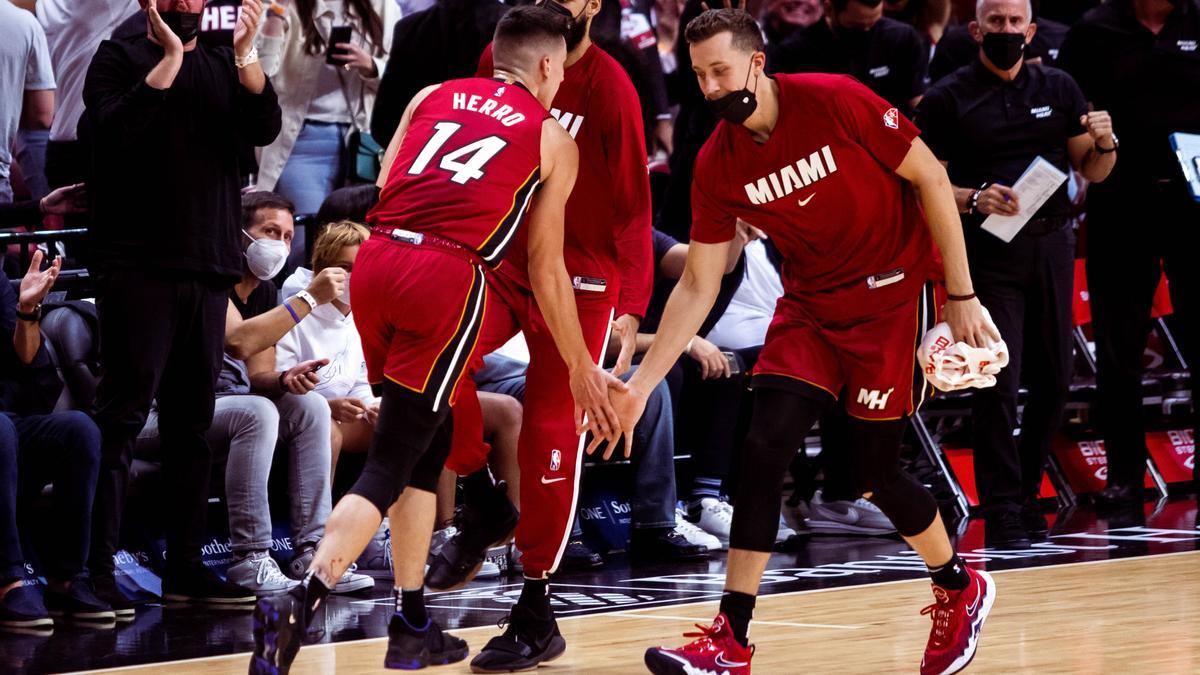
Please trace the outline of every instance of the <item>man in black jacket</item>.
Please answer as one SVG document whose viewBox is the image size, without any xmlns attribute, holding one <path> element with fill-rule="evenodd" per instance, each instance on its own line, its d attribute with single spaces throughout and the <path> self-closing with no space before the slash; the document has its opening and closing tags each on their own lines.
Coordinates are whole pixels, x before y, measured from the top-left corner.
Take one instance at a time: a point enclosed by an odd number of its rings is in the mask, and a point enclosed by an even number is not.
<svg viewBox="0 0 1200 675">
<path fill-rule="evenodd" d="M 163 594 L 166 599 L 227 604 L 252 603 L 255 595 L 221 581 L 205 569 L 199 559 L 207 502 L 211 452 L 204 435 L 212 419 L 216 376 L 221 367 L 228 289 L 241 275 L 244 237 L 239 231 L 241 159 L 247 147 L 270 144 L 280 130 L 281 114 L 274 92 L 258 63 L 253 41 L 263 10 L 261 0 L 243 0 L 232 48 L 210 46 L 196 40 L 205 0 L 142 0 L 148 14 L 147 34 L 102 42 L 89 68 L 84 88 L 85 124 L 92 139 L 91 187 L 94 261 L 102 356 L 107 368 L 98 390 L 96 418 L 103 435 L 102 461 L 94 513 L 91 565 L 99 596 L 113 606 L 119 620 L 132 618 L 133 609 L 118 590 L 112 575 L 133 443 L 157 397 L 161 433 L 170 451 L 164 459 L 169 526 Z"/>
</svg>

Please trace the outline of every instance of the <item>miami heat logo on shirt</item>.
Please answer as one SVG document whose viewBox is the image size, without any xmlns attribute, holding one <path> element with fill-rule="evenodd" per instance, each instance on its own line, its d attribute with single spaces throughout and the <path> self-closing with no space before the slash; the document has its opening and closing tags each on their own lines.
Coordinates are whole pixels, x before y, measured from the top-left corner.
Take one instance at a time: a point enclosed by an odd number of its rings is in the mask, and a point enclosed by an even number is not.
<svg viewBox="0 0 1200 675">
<path fill-rule="evenodd" d="M 810 154 L 808 158 L 799 160 L 752 183 L 745 184 L 744 188 L 751 203 L 755 205 L 765 204 L 790 194 L 797 189 L 808 186 L 838 171 L 830 146 L 826 145 L 819 150 Z M 807 200 L 800 204 L 805 205 Z"/>
<path fill-rule="evenodd" d="M 557 108 L 551 108 L 550 113 L 570 135 L 572 139 L 576 139 L 578 133 L 584 120 L 584 116 L 573 113 L 561 111 Z"/>
</svg>

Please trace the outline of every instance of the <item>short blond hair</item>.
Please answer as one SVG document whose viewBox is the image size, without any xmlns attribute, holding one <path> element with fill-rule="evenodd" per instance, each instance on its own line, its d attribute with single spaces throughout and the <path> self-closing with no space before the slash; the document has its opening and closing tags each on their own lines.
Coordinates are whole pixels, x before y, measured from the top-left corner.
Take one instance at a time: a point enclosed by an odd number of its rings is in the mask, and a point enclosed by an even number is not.
<svg viewBox="0 0 1200 675">
<path fill-rule="evenodd" d="M 321 231 L 313 245 L 312 258 L 313 270 L 318 271 L 332 265 L 343 248 L 349 246 L 360 246 L 369 238 L 370 232 L 364 225 L 347 220 L 327 224 Z"/>
</svg>

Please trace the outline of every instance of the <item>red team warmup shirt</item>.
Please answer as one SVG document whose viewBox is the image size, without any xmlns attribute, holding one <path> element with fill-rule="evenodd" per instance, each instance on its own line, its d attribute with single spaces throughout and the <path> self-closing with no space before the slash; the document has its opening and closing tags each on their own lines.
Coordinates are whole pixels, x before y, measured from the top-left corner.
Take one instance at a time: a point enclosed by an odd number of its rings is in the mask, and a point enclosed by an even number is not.
<svg viewBox="0 0 1200 675">
<path fill-rule="evenodd" d="M 865 420 L 899 419 L 915 410 L 927 392 L 914 358 L 914 345 L 936 317 L 925 284 L 931 272 L 933 245 L 913 187 L 893 172 L 907 155 L 918 130 L 894 107 L 851 78 L 838 75 L 779 75 L 779 117 L 772 136 L 763 145 L 754 142 L 746 128 L 722 121 L 698 155 L 692 189 L 694 242 L 721 243 L 733 238 L 738 217 L 765 231 L 783 254 L 782 278 L 784 289 L 754 373 L 757 385 L 789 388 L 805 382 L 837 397 L 846 392 L 844 403 L 848 414 Z"/>
<path fill-rule="evenodd" d="M 434 234 L 458 243 L 478 253 L 485 263 L 495 267 L 518 239 L 517 232 L 540 178 L 542 124 L 548 115 L 537 99 L 522 86 L 484 77 L 448 81 L 435 90 L 416 108 L 377 205 L 369 212 L 368 221 L 372 226 L 385 226 Z M 524 251 L 524 236 L 520 237 L 522 255 Z"/>
<path fill-rule="evenodd" d="M 577 181 L 566 206 L 564 253 L 567 270 L 571 276 L 604 279 L 616 307 L 616 315 L 631 314 L 643 317 L 652 289 L 653 270 L 649 181 L 640 101 L 626 73 L 613 58 L 593 44 L 576 63 L 566 69 L 565 78 L 555 98 L 551 112 L 577 143 L 580 157 Z M 519 234 L 506 263 L 497 272 L 529 289 L 524 235 Z M 493 73 L 492 48 L 489 44 L 481 57 L 478 74 Z"/>
<path fill-rule="evenodd" d="M 782 279 L 786 295 L 820 320 L 841 320 L 866 316 L 913 299 L 930 274 L 932 243 L 913 187 L 894 173 L 908 152 L 919 130 L 892 106 L 849 76 L 820 74 L 775 75 L 779 88 L 779 119 L 768 142 L 758 145 L 743 126 L 722 121 L 699 153 L 692 186 L 693 214 L 692 240 L 715 244 L 733 239 L 737 217 L 765 231 L 784 256 Z M 870 289 L 867 277 L 886 275 L 900 269 L 904 279 L 887 285 L 897 274 Z"/>
</svg>

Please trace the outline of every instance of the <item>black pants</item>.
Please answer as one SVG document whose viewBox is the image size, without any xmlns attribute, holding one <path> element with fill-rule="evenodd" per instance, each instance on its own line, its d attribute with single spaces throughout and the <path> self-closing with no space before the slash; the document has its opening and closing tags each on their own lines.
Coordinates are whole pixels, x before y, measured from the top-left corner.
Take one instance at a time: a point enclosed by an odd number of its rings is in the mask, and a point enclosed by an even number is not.
<svg viewBox="0 0 1200 675">
<path fill-rule="evenodd" d="M 144 425 L 153 399 L 157 399 L 166 489 L 168 569 L 199 559 L 204 533 L 212 453 L 204 436 L 213 419 L 215 379 L 221 369 L 228 290 L 222 282 L 177 278 L 131 270 L 104 273 L 97 281 L 97 304 L 100 321 L 100 342 L 105 371 L 98 388 L 95 418 L 103 436 L 101 467 L 93 517 L 91 568 L 95 574 L 111 573 L 118 542 L 134 441 Z"/>
<path fill-rule="evenodd" d="M 93 499 L 100 459 L 100 434 L 92 420 L 82 412 L 70 411 L 55 414 L 20 416 L 0 413 L 0 584 L 25 574 L 23 564 L 29 561 L 22 546 L 21 531 L 28 537 L 34 534 L 30 528 L 18 528 L 18 512 L 24 525 L 28 509 L 47 483 L 53 482 L 53 532 L 43 538 L 50 546 L 41 571 L 53 580 L 68 580 L 84 572 L 88 552 Z"/>
<path fill-rule="evenodd" d="M 976 295 L 989 312 L 1009 349 L 1010 363 L 999 373 L 995 387 L 972 392 L 975 471 L 980 503 L 986 513 L 1019 510 L 1022 500 L 1036 497 L 1053 439 L 1061 424 L 1072 373 L 1072 299 L 1076 238 L 1068 226 L 1037 237 L 1020 233 L 1009 244 L 975 227 L 966 232 L 968 254 Z M 1017 426 L 1018 389 L 1023 379 L 1029 392 L 1020 426 L 1020 439 L 1013 437 Z"/>
<path fill-rule="evenodd" d="M 1196 426 L 1197 377 L 1193 374 L 1200 360 L 1195 324 L 1200 318 L 1200 264 L 1196 261 L 1200 246 L 1200 203 L 1191 200 L 1184 185 L 1174 183 L 1133 186 L 1092 186 L 1088 203 L 1087 271 L 1097 355 L 1098 387 L 1096 419 L 1107 449 L 1109 485 L 1141 486 L 1148 452 L 1145 443 L 1142 383 L 1144 350 L 1152 324 L 1150 313 L 1162 266 L 1168 278 L 1174 315 L 1172 324 L 1192 371 L 1193 430 Z"/>
<path fill-rule="evenodd" d="M 743 365 L 741 374 L 726 378 L 704 380 L 698 363 L 685 354 L 667 376 L 675 415 L 675 447 L 692 455 L 693 476 L 721 480 L 724 494 L 732 494 L 738 465 L 735 459 L 745 440 L 753 408 L 752 399 L 748 392 L 749 374 L 761 352 L 761 345 L 736 351 Z"/>
</svg>

